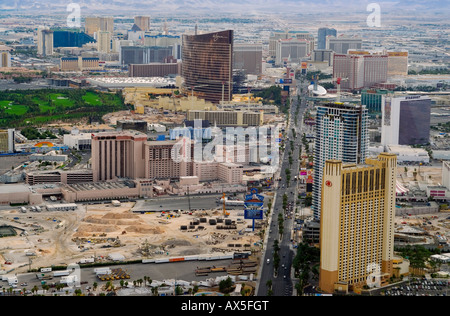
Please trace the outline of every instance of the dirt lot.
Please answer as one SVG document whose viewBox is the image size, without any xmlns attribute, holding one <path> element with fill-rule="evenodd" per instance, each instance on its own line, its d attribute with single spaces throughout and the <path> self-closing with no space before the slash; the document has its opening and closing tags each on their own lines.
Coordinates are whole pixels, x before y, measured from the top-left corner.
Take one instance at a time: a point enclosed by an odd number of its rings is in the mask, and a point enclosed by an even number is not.
<svg viewBox="0 0 450 316">
<path fill-rule="evenodd" d="M 236 229 L 226 230 L 218 229 L 219 224 L 213 226 L 208 223 L 210 219 L 224 218 L 222 211 L 202 211 L 191 213 L 164 213 L 135 214 L 130 211 L 135 203 L 126 203 L 119 207 L 115 207 L 109 204 L 102 205 L 80 206 L 76 212 L 48 212 L 23 214 L 18 211 L 5 211 L 1 213 L 0 224 L 7 224 L 26 231 L 18 230 L 18 236 L 3 238 L 0 245 L 0 255 L 11 261 L 13 265 L 4 265 L 3 259 L 1 269 L 7 271 L 14 267 L 16 272 L 24 272 L 29 268 L 30 260 L 32 268 L 74 263 L 84 258 L 105 257 L 112 253 L 119 253 L 128 260 L 220 253 L 248 250 L 260 239 L 257 232 L 244 232 L 251 222 L 243 219 L 243 211 L 230 211 L 229 219 L 236 223 Z M 207 222 L 194 225 L 189 229 L 191 222 L 204 217 Z M 187 226 L 188 230 L 181 230 L 181 226 Z M 30 256 L 33 252 L 37 256 Z"/>
<path fill-rule="evenodd" d="M 399 166 L 397 170 L 398 174 L 398 180 L 407 188 L 411 186 L 413 188 L 417 186 L 417 181 L 431 185 L 438 185 L 442 184 L 442 167 L 420 166 Z"/>
</svg>

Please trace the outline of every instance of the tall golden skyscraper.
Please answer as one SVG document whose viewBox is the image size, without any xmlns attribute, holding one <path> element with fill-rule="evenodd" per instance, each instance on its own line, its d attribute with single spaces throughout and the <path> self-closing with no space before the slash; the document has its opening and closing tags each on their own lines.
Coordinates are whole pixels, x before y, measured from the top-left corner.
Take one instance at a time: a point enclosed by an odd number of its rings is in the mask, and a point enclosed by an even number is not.
<svg viewBox="0 0 450 316">
<path fill-rule="evenodd" d="M 332 293 L 336 290 L 351 290 L 357 287 L 361 288 L 368 283 L 377 271 L 381 283 L 393 275 L 394 232 L 397 164 L 397 155 L 382 153 L 376 159 L 368 158 L 365 165 L 345 164 L 337 160 L 327 160 L 323 172 L 320 240 L 321 258 L 320 277 L 319 286 L 322 291 Z"/>
</svg>

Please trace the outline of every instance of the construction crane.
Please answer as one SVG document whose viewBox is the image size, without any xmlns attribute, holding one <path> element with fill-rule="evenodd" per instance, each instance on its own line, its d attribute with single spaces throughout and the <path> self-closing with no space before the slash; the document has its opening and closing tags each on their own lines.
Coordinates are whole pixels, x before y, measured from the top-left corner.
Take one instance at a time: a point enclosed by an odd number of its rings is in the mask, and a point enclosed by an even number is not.
<svg viewBox="0 0 450 316">
<path fill-rule="evenodd" d="M 223 193 L 223 214 L 225 217 L 229 217 L 231 215 L 229 214 L 231 213 L 227 212 L 226 207 L 226 195 L 227 194 Z"/>
<path fill-rule="evenodd" d="M 349 79 L 350 78 L 346 78 L 338 77 L 332 80 L 334 81 L 331 82 L 336 82 L 337 86 L 337 103 L 340 103 L 341 101 L 341 83 L 344 81 L 348 81 Z"/>
</svg>

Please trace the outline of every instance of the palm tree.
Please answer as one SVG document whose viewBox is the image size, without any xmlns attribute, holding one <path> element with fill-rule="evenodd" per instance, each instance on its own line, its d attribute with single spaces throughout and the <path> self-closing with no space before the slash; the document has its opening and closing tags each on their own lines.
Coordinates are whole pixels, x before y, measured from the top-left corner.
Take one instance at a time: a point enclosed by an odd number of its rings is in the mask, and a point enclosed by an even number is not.
<svg viewBox="0 0 450 316">
<path fill-rule="evenodd" d="M 296 283 L 295 287 L 297 291 L 297 295 L 300 296 L 304 295 L 303 294 L 303 290 L 304 284 L 302 279 L 300 279 L 298 283 Z"/>
<path fill-rule="evenodd" d="M 148 277 L 146 276 L 143 277 L 144 283 L 144 287 L 146 287 L 146 285 Z"/>
<path fill-rule="evenodd" d="M 181 287 L 180 286 L 176 286 L 175 291 L 175 295 L 178 296 L 183 294 L 183 291 Z"/>
</svg>

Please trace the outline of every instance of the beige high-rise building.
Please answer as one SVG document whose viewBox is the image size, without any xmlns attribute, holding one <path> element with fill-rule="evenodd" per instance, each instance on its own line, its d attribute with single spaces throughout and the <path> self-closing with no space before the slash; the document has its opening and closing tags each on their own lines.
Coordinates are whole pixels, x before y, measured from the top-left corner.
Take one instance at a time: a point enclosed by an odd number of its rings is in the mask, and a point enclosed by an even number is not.
<svg viewBox="0 0 450 316">
<path fill-rule="evenodd" d="M 15 151 L 15 130 L 13 129 L 9 129 L 7 130 L 0 130 L 0 153 L 4 153 L 8 152 L 10 153 Z"/>
<path fill-rule="evenodd" d="M 136 16 L 134 19 L 135 24 L 142 30 L 140 31 L 146 32 L 150 31 L 150 17 L 148 16 Z"/>
<path fill-rule="evenodd" d="M 65 57 L 61 58 L 60 65 L 60 70 L 63 71 L 79 71 L 94 70 L 98 70 L 102 69 L 100 67 L 99 58 L 89 57 L 83 57 L 79 56 L 78 58 L 76 57 Z"/>
<path fill-rule="evenodd" d="M 95 182 L 114 180 L 120 178 L 124 178 L 137 179 L 145 177 L 145 165 L 144 161 L 145 157 L 144 148 L 144 144 L 147 140 L 147 135 L 136 132 L 125 132 L 119 133 L 113 132 L 111 133 L 101 133 L 92 135 L 92 158 L 93 180 Z"/>
<path fill-rule="evenodd" d="M 369 88 L 381 83 L 386 83 L 388 78 L 388 55 L 380 53 L 372 53 L 361 51 L 349 51 L 349 54 L 334 54 L 333 61 L 333 78 L 341 78 L 345 79 L 340 88 L 355 90 L 363 88 Z"/>
<path fill-rule="evenodd" d="M 112 47 L 111 43 L 112 39 L 112 33 L 108 31 L 101 31 L 97 33 L 97 50 L 100 52 L 105 53 L 109 53 L 112 51 Z"/>
<path fill-rule="evenodd" d="M 6 67 L 11 67 L 11 56 L 9 52 L 0 52 L 0 67 L 3 67 L 8 68 Z"/>
<path fill-rule="evenodd" d="M 243 172 L 244 168 L 243 165 L 226 162 L 227 163 L 211 162 L 195 162 L 191 165 L 193 166 L 192 175 L 198 178 L 200 182 L 213 181 L 219 180 L 222 182 L 232 185 L 237 185 L 243 183 Z"/>
<path fill-rule="evenodd" d="M 264 112 L 232 111 L 203 111 L 199 110 L 197 111 L 188 111 L 187 119 L 192 121 L 195 120 L 205 120 L 209 121 L 212 125 L 223 126 L 236 126 L 247 127 L 251 126 L 255 127 L 258 126 L 262 126 L 264 122 Z"/>
<path fill-rule="evenodd" d="M 371 284 L 378 278 L 381 284 L 393 275 L 394 233 L 397 163 L 396 155 L 385 153 L 381 153 L 377 159 L 368 158 L 365 165 L 345 164 L 337 160 L 328 160 L 325 165 L 323 173 L 321 213 L 320 246 L 321 251 L 320 274 L 319 286 L 322 291 L 332 293 L 336 290 L 344 291 L 362 287 Z"/>
<path fill-rule="evenodd" d="M 155 142 L 147 142 L 145 145 L 145 178 L 148 179 L 179 179 L 178 178 L 192 175 L 192 162 L 188 161 L 188 160 L 192 159 L 192 156 L 186 156 L 186 160 L 175 157 L 175 151 L 174 147 L 177 143 L 177 141 L 157 141 Z M 178 151 L 177 154 L 181 154 Z"/>
<path fill-rule="evenodd" d="M 408 52 L 388 52 L 388 75 L 391 76 L 407 76 L 408 74 L 408 60 L 409 56 Z"/>
<path fill-rule="evenodd" d="M 11 55 L 10 53 L 12 49 L 6 46 L 2 45 L 0 45 L 0 68 L 6 67 L 5 68 L 11 67 Z"/>
<path fill-rule="evenodd" d="M 196 176 L 201 181 L 220 181 L 232 185 L 243 184 L 243 165 L 227 162 L 223 163 L 215 162 L 195 162 L 194 151 L 194 144 L 188 143 L 181 147 L 179 141 L 147 141 L 147 135 L 139 132 L 128 131 L 126 132 L 115 132 L 92 134 L 92 181 L 96 183 L 125 178 L 134 180 L 141 179 L 153 179 L 165 180 Z M 2 145 L 1 138 L 0 136 L 0 145 Z"/>
<path fill-rule="evenodd" d="M 53 43 L 54 37 L 53 39 L 54 32 L 48 28 L 44 27 L 39 27 L 37 33 L 37 51 L 38 55 L 43 56 L 49 56 L 53 55 L 54 44 Z"/>
<path fill-rule="evenodd" d="M 114 33 L 114 18 L 112 17 L 88 17 L 86 18 L 85 27 L 85 31 L 88 35 L 92 36 L 100 31 L 104 31 L 109 32 L 112 34 Z"/>
</svg>

